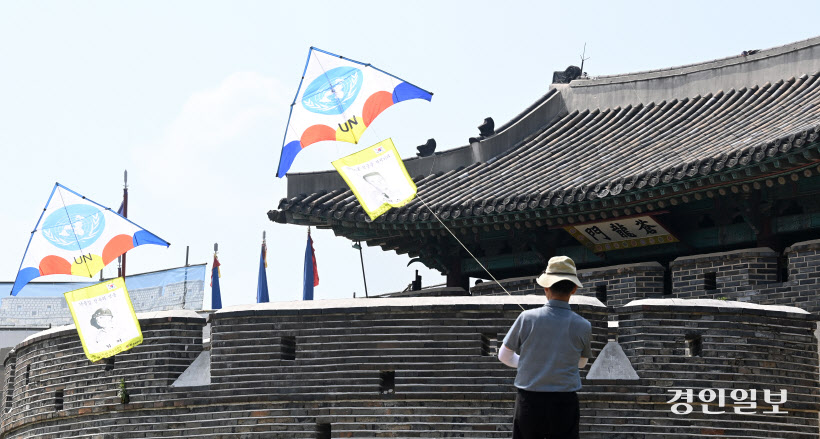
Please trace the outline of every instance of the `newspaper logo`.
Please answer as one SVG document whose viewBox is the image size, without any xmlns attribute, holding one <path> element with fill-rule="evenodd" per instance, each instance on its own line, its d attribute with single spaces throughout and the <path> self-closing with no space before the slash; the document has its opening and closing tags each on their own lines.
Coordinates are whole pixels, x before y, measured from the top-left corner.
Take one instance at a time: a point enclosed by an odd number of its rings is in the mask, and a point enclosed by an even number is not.
<svg viewBox="0 0 820 439">
<path fill-rule="evenodd" d="M 733 403 L 729 405 L 736 414 L 755 414 L 758 407 L 757 400 L 757 389 L 748 390 L 740 389 L 703 389 L 697 395 L 698 399 L 702 402 L 701 406 L 703 414 L 724 414 L 726 410 L 712 410 L 716 407 L 725 408 L 727 392 Z M 675 395 L 667 403 L 678 403 L 671 405 L 671 411 L 677 415 L 686 415 L 693 412 L 694 393 L 692 389 L 667 390 Z M 787 414 L 788 411 L 780 410 L 780 406 L 787 401 L 787 389 L 782 389 L 776 395 L 768 389 L 763 389 L 764 408 L 770 408 L 772 410 L 762 411 L 766 414 Z M 779 393 L 778 398 L 772 398 Z"/>
</svg>

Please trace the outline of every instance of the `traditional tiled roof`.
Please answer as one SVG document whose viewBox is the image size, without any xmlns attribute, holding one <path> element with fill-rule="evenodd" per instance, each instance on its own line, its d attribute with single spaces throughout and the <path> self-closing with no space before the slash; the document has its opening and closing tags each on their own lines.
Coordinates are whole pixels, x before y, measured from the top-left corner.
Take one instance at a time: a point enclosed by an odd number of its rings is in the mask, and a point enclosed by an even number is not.
<svg viewBox="0 0 820 439">
<path fill-rule="evenodd" d="M 534 132 L 519 144 L 491 159 L 448 171 L 415 178 L 419 196 L 445 220 L 539 211 L 539 217 L 550 218 L 573 213 L 568 222 L 574 222 L 579 212 L 600 210 L 606 200 L 620 197 L 625 205 L 648 199 L 661 200 L 659 205 L 649 205 L 648 210 L 663 206 L 665 198 L 675 205 L 674 196 L 714 184 L 740 182 L 775 171 L 794 170 L 815 160 L 817 153 L 814 143 L 820 133 L 820 84 L 817 73 L 775 82 L 667 101 L 643 103 L 623 107 L 571 111 L 550 125 Z M 271 219 L 304 224 L 329 224 L 334 221 L 369 222 L 351 191 L 345 188 L 282 199 L 278 210 L 270 213 Z M 390 210 L 375 221 L 401 224 L 435 221 L 418 198 L 403 208 Z"/>
</svg>

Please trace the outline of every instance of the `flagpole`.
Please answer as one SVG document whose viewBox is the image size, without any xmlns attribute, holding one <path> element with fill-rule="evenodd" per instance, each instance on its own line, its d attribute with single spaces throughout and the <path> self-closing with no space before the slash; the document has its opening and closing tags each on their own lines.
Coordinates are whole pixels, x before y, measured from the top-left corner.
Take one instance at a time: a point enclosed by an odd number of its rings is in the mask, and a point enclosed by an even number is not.
<svg viewBox="0 0 820 439">
<path fill-rule="evenodd" d="M 127 170 L 125 170 L 124 173 L 123 201 L 122 217 L 127 218 L 128 195 L 127 176 Z M 126 255 L 127 254 L 123 253 L 121 259 L 121 268 L 120 277 L 125 278 L 126 274 Z"/>
<path fill-rule="evenodd" d="M 365 271 L 363 260 L 362 249 L 361 243 L 359 240 L 353 247 L 354 249 L 358 249 L 358 250 L 360 254 L 360 259 L 362 271 L 364 287 L 366 298 L 370 297 L 369 296 L 368 293 L 366 280 Z"/>
<path fill-rule="evenodd" d="M 122 215 L 125 218 L 127 218 L 128 190 L 127 181 L 127 170 L 124 170 L 123 200 Z M 125 272 L 126 262 L 126 255 L 124 252 L 121 256 L 121 272 L 119 273 L 123 280 L 123 284 L 125 282 L 126 270 Z M 111 359 L 115 358 L 112 354 Z"/>
<path fill-rule="evenodd" d="M 189 246 L 186 246 L 185 268 L 184 277 L 184 281 L 182 297 L 182 309 L 185 309 L 186 302 L 187 288 L 187 282 L 189 262 Z"/>
</svg>

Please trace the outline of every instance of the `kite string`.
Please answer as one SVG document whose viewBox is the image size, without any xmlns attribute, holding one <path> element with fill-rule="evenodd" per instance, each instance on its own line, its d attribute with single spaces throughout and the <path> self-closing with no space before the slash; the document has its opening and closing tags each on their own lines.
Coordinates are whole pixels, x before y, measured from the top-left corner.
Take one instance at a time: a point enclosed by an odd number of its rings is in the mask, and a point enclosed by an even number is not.
<svg viewBox="0 0 820 439">
<path fill-rule="evenodd" d="M 438 216 L 417 193 L 416 196 L 419 200 L 433 215 L 438 221 L 473 259 L 478 263 L 481 267 L 502 289 L 506 293 L 512 298 L 512 295 L 490 272 L 476 257 L 447 226 Z M 519 303 L 517 303 L 522 310 L 526 309 Z"/>
<path fill-rule="evenodd" d="M 448 227 L 416 192 L 416 196 L 419 200 L 432 214 L 447 231 L 481 267 L 502 289 L 505 293 L 512 297 L 512 295 L 490 272 Z M 430 172 L 427 177 L 432 174 L 437 158 L 434 154 L 431 166 Z M 377 138 L 381 138 L 374 127 L 368 127 L 376 136 Z M 526 309 L 519 303 L 516 304 L 523 310 Z"/>
<path fill-rule="evenodd" d="M 416 194 L 417 197 L 447 231 L 461 246 L 502 289 L 507 294 L 512 298 L 512 295 L 490 272 L 446 225 L 418 194 Z M 327 72 L 317 56 L 316 60 L 325 75 L 327 75 Z M 436 157 L 434 157 L 430 173 L 431 175 L 435 164 Z M 378 138 L 379 137 L 378 132 L 372 127 L 367 127 L 370 128 Z M 338 101 L 338 97 L 334 94 L 333 98 L 337 100 L 340 108 L 342 103 Z M 354 144 L 359 142 L 357 140 L 353 132 Z M 522 310 L 526 310 L 519 302 L 518 305 Z M 342 111 L 342 115 L 346 116 L 345 111 Z M 330 84 L 332 92 L 333 90 L 333 85 Z M 354 128 L 350 127 L 351 131 Z"/>
</svg>

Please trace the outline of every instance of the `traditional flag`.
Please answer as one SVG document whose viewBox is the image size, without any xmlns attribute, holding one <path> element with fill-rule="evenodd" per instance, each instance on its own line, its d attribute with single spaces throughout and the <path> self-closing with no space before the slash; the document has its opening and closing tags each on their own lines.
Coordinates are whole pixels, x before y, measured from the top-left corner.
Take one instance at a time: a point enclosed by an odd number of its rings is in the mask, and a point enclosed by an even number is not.
<svg viewBox="0 0 820 439">
<path fill-rule="evenodd" d="M 319 285 L 319 278 L 314 248 L 313 247 L 313 243 L 309 230 L 308 233 L 308 238 L 305 252 L 304 267 L 304 274 L 303 281 L 304 279 L 303 292 L 303 300 L 313 300 L 314 287 Z"/>
<path fill-rule="evenodd" d="M 122 277 L 118 277 L 112 280 L 65 293 L 65 298 L 81 340 L 83 349 L 89 360 L 93 362 L 130 349 L 142 343 L 143 339 L 139 323 Z"/>
<path fill-rule="evenodd" d="M 219 268 L 221 265 L 215 252 L 214 256 L 214 260 L 212 268 L 212 276 L 211 280 L 212 294 L 212 309 L 222 309 L 221 296 L 221 292 L 219 282 L 219 278 L 221 277 L 221 273 Z"/>
<path fill-rule="evenodd" d="M 170 244 L 113 211 L 57 183 L 54 188 L 31 236 L 10 295 L 15 296 L 27 283 L 37 277 L 55 274 L 67 274 L 88 277 L 92 277 L 119 256 L 138 245 L 151 244 L 169 246 Z"/>
<path fill-rule="evenodd" d="M 370 147 L 332 162 L 334 166 L 354 193 L 366 213 L 373 220 L 391 208 L 403 206 L 415 197 L 417 189 L 413 181 L 410 177 L 391 139 L 387 139 Z"/>
<path fill-rule="evenodd" d="M 266 270 L 267 265 L 266 258 L 266 244 L 264 238 L 263 240 L 260 258 L 259 272 L 258 276 L 257 303 L 264 303 L 269 302 L 269 298 L 267 281 Z"/>
<path fill-rule="evenodd" d="M 432 94 L 378 68 L 315 48 L 311 46 L 305 69 L 290 112 L 277 172 L 278 177 L 284 177 L 298 153 L 304 148 L 316 142 L 331 140 L 357 143 L 365 130 L 381 112 L 396 103 L 412 99 L 432 100 Z"/>
</svg>

